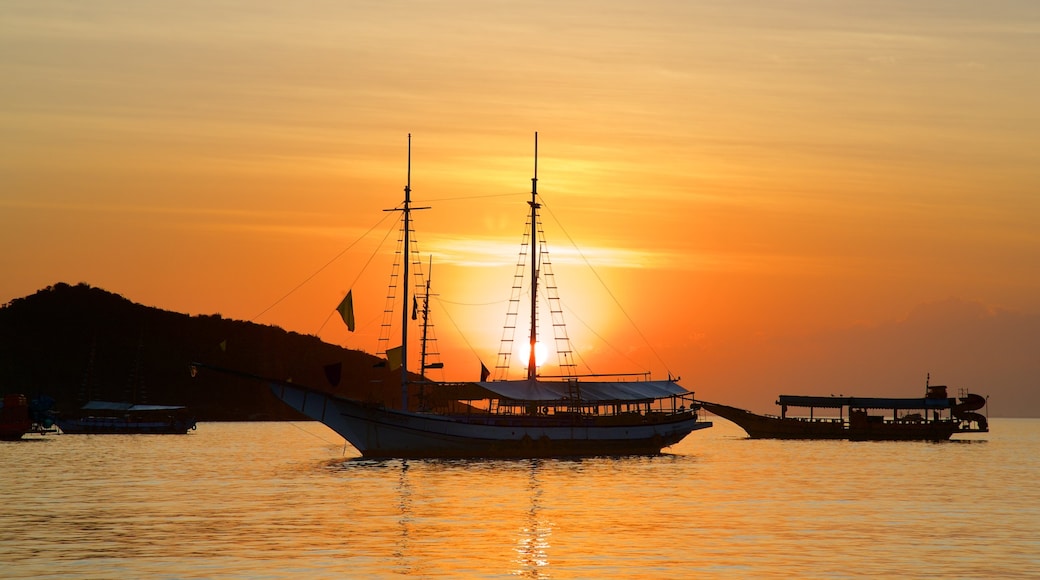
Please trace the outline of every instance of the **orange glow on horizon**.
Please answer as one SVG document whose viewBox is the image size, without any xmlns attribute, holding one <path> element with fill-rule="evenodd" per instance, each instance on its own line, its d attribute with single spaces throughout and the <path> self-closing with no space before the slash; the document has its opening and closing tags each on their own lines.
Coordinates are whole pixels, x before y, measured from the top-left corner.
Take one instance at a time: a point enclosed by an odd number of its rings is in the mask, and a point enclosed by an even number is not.
<svg viewBox="0 0 1040 580">
<path fill-rule="evenodd" d="M 826 392 L 837 382 L 855 382 L 866 394 L 881 385 L 913 384 L 927 370 L 986 384 L 1013 409 L 1040 415 L 1039 367 L 1020 345 L 1035 343 L 1040 305 L 1040 184 L 1037 49 L 1021 24 L 1034 18 L 1024 3 L 989 12 L 929 1 L 927 9 L 896 14 L 851 3 L 814 1 L 797 14 L 780 7 L 674 3 L 647 10 L 586 10 L 581 5 L 481 7 L 449 1 L 400 13 L 384 5 L 329 4 L 320 14 L 292 5 L 263 0 L 248 20 L 222 13 L 141 4 L 131 10 L 99 9 L 87 20 L 43 2 L 5 6 L 0 64 L 9 88 L 0 95 L 0 303 L 60 282 L 86 282 L 147 305 L 275 325 L 375 353 L 397 233 L 389 209 L 400 205 L 407 176 L 407 134 L 413 134 L 411 180 L 415 222 L 420 261 L 433 257 L 433 318 L 447 378 L 470 379 L 496 359 L 531 188 L 534 132 L 539 132 L 538 192 L 567 328 L 580 371 L 672 373 L 703 395 L 768 408 L 779 389 Z M 346 291 L 353 289 L 359 329 L 350 334 L 330 315 Z"/>
</svg>

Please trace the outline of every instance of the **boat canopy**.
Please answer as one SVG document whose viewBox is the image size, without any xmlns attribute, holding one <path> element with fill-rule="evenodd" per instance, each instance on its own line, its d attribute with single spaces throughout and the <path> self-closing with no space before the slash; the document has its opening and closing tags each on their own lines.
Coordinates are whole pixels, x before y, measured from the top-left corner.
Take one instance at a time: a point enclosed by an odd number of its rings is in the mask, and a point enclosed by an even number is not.
<svg viewBox="0 0 1040 580">
<path fill-rule="evenodd" d="M 674 381 L 638 381 L 592 382 L 577 381 L 576 385 L 580 400 L 584 402 L 606 402 L 645 401 L 691 393 Z M 572 385 L 565 381 L 548 381 L 509 380 L 505 381 L 476 382 L 472 384 L 501 398 L 519 401 L 561 401 L 571 399 Z"/>
<path fill-rule="evenodd" d="M 149 405 L 120 402 L 94 401 L 90 401 L 83 406 L 80 410 L 95 411 L 117 411 L 134 412 L 157 411 L 168 411 L 186 409 L 182 406 Z"/>
<path fill-rule="evenodd" d="M 776 404 L 795 407 L 832 408 L 847 407 L 865 409 L 943 409 L 953 407 L 953 400 L 948 398 L 875 398 L 853 397 L 812 396 L 780 395 Z"/>
</svg>

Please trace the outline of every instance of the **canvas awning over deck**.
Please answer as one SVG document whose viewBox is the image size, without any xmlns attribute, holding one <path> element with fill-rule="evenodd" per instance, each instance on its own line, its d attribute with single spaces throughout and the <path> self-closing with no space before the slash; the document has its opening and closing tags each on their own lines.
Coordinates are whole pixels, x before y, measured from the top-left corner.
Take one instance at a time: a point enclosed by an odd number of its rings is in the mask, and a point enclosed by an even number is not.
<svg viewBox="0 0 1040 580">
<path fill-rule="evenodd" d="M 687 395 L 691 393 L 674 381 L 580 382 L 576 386 L 582 402 L 599 403 L 645 401 L 676 395 Z M 495 398 L 507 399 L 519 401 L 563 401 L 571 398 L 569 383 L 561 381 L 543 381 L 512 380 L 508 381 L 475 382 L 466 384 L 486 393 L 479 396 L 470 389 L 471 393 L 461 398 L 486 398 L 489 392 Z"/>
</svg>

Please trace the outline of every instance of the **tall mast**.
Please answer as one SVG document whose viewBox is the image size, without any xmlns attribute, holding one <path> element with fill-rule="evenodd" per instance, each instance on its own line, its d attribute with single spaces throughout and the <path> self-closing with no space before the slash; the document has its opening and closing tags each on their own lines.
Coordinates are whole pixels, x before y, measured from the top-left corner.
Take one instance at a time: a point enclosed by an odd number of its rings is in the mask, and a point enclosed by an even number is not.
<svg viewBox="0 0 1040 580">
<path fill-rule="evenodd" d="M 538 268 L 538 246 L 536 233 L 537 223 L 537 209 L 540 207 L 536 200 L 537 190 L 538 132 L 535 132 L 534 175 L 532 179 L 532 197 L 529 203 L 531 207 L 531 294 L 530 313 L 531 319 L 529 343 L 528 380 L 533 382 L 536 377 L 536 371 L 537 315 L 536 309 L 537 303 Z"/>
<path fill-rule="evenodd" d="M 412 283 L 412 279 L 408 275 L 408 266 L 412 259 L 412 247 L 409 235 L 412 225 L 412 134 L 408 133 L 408 180 L 405 184 L 405 207 L 401 209 L 405 214 L 405 255 L 400 258 L 405 261 L 405 284 L 400 285 L 405 289 L 404 298 L 401 302 L 400 317 L 400 411 L 408 411 L 408 285 Z"/>
<path fill-rule="evenodd" d="M 426 207 L 411 207 L 411 201 L 410 197 L 411 191 L 410 183 L 411 173 L 411 135 L 409 132 L 408 137 L 407 172 L 407 181 L 404 190 L 405 195 L 403 205 L 400 209 L 392 209 L 383 211 L 402 211 L 404 232 L 403 241 L 403 293 L 401 351 L 401 392 L 402 396 L 401 409 L 407 411 L 408 357 L 407 353 L 408 337 L 408 285 L 410 284 L 409 269 L 411 257 L 410 228 L 410 214 L 411 210 L 430 209 Z"/>
</svg>

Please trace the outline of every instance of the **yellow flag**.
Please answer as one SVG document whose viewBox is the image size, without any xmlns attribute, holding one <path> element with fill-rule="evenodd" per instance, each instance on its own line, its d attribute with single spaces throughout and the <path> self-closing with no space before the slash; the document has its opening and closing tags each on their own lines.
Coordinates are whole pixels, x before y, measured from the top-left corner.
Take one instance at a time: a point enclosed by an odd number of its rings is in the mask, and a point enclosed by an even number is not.
<svg viewBox="0 0 1040 580">
<path fill-rule="evenodd" d="M 352 299 L 352 290 L 350 290 L 338 306 L 337 309 L 341 316 L 349 331 L 353 332 L 355 329 L 355 323 Z"/>
<path fill-rule="evenodd" d="M 402 363 L 402 346 L 387 349 L 386 354 L 390 370 L 395 370 L 401 367 Z"/>
</svg>

